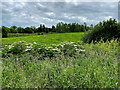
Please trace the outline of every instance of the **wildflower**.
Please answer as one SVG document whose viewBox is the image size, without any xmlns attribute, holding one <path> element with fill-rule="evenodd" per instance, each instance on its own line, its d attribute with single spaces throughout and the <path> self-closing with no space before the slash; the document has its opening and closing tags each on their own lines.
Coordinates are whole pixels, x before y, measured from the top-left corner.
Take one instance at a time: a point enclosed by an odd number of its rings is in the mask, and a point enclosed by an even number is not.
<svg viewBox="0 0 120 90">
<path fill-rule="evenodd" d="M 70 42 L 70 44 L 73 44 L 75 42 Z"/>
<path fill-rule="evenodd" d="M 78 45 L 73 45 L 75 47 Z"/>
<path fill-rule="evenodd" d="M 53 47 L 47 47 L 49 49 Z"/>
<path fill-rule="evenodd" d="M 57 51 L 59 49 L 52 49 L 53 51 Z"/>
<path fill-rule="evenodd" d="M 80 52 L 85 52 L 85 50 L 80 50 Z"/>
<path fill-rule="evenodd" d="M 30 51 L 32 49 L 25 49 L 25 51 Z"/>
<path fill-rule="evenodd" d="M 9 45 L 9 49 L 13 48 L 12 47 L 12 45 Z"/>
<path fill-rule="evenodd" d="M 63 47 L 63 45 L 59 45 L 62 47 Z"/>
<path fill-rule="evenodd" d="M 42 48 L 37 48 L 40 50 Z"/>
<path fill-rule="evenodd" d="M 32 46 L 27 46 L 27 48 L 32 48 Z"/>
<path fill-rule="evenodd" d="M 38 43 L 34 42 L 32 43 L 36 44 Z"/>
<path fill-rule="evenodd" d="M 74 49 L 77 51 L 79 51 L 79 49 Z"/>
</svg>

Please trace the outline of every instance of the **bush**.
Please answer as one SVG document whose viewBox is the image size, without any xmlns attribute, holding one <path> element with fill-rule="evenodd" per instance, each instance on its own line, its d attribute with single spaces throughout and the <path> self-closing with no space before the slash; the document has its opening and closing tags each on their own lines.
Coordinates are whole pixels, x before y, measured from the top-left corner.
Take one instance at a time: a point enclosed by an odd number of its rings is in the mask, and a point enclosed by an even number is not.
<svg viewBox="0 0 120 90">
<path fill-rule="evenodd" d="M 118 26 L 119 25 L 115 19 L 110 18 L 109 20 L 101 22 L 95 26 L 94 27 L 94 28 L 85 33 L 85 35 L 83 39 L 84 42 L 87 43 L 85 42 L 91 43 L 93 40 L 93 42 L 97 41 L 97 42 L 101 40 L 101 37 L 104 41 L 109 40 L 109 41 L 114 38 L 118 38 L 119 36 L 120 29 L 119 31 Z"/>
<path fill-rule="evenodd" d="M 20 42 L 15 42 L 10 45 L 5 45 L 2 51 L 3 55 L 2 53 L 3 57 L 7 57 L 10 53 L 13 54 L 23 54 L 28 52 L 33 55 L 33 54 L 35 55 L 36 53 L 40 55 L 42 57 L 51 57 L 49 58 L 57 56 L 59 54 L 61 54 L 65 56 L 71 56 L 71 57 L 76 55 L 78 53 L 85 52 L 83 49 L 85 48 L 78 43 L 72 42 L 67 43 L 65 42 L 64 42 L 57 45 L 55 45 L 55 44 L 50 47 L 51 46 L 46 46 L 38 44 L 35 42 L 32 44 L 33 43 L 28 43 L 24 41 L 18 41 Z"/>
<path fill-rule="evenodd" d="M 9 31 L 7 27 L 3 26 L 2 27 L 2 37 L 5 38 L 3 37 L 8 37 L 8 33 Z"/>
<path fill-rule="evenodd" d="M 43 31 L 41 34 L 39 31 L 38 35 L 43 35 Z"/>
</svg>

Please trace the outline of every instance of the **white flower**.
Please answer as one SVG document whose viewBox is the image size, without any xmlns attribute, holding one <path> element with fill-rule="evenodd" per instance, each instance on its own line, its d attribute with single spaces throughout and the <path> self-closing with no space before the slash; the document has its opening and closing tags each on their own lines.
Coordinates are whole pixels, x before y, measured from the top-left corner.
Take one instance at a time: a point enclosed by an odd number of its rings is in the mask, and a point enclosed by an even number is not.
<svg viewBox="0 0 120 90">
<path fill-rule="evenodd" d="M 32 46 L 34 44 L 30 43 L 28 43 Z"/>
<path fill-rule="evenodd" d="M 56 46 L 55 49 L 58 49 Z"/>
<path fill-rule="evenodd" d="M 16 42 L 15 42 L 10 45 L 12 45 L 16 44 Z"/>
<path fill-rule="evenodd" d="M 9 49 L 13 48 L 12 47 L 12 45 L 9 45 Z"/>
<path fill-rule="evenodd" d="M 78 45 L 73 45 L 75 47 Z"/>
<path fill-rule="evenodd" d="M 47 47 L 49 49 L 53 47 Z"/>
<path fill-rule="evenodd" d="M 85 52 L 85 50 L 80 50 L 81 52 Z"/>
<path fill-rule="evenodd" d="M 38 43 L 34 42 L 32 43 L 36 44 Z"/>
<path fill-rule="evenodd" d="M 56 44 L 52 44 L 52 46 L 56 46 Z"/>
<path fill-rule="evenodd" d="M 27 46 L 28 49 L 29 47 L 29 49 L 33 47 L 31 46 Z"/>
<path fill-rule="evenodd" d="M 75 42 L 70 42 L 70 44 L 73 44 Z"/>
<path fill-rule="evenodd" d="M 52 49 L 53 51 L 57 51 L 59 49 Z"/>
<path fill-rule="evenodd" d="M 32 49 L 25 49 L 25 51 L 30 51 Z"/>
<path fill-rule="evenodd" d="M 37 48 L 40 50 L 42 48 Z"/>
<path fill-rule="evenodd" d="M 63 47 L 63 45 L 59 45 L 62 47 Z"/>
<path fill-rule="evenodd" d="M 79 49 L 74 49 L 77 51 L 79 51 Z"/>
</svg>

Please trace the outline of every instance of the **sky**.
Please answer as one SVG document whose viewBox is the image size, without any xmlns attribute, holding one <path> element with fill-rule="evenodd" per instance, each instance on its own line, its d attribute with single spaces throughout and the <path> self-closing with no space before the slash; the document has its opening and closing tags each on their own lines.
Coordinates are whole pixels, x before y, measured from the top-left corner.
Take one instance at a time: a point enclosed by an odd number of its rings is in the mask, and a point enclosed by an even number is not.
<svg viewBox="0 0 120 90">
<path fill-rule="evenodd" d="M 72 23 L 76 22 L 77 23 L 82 24 L 85 22 L 89 25 L 93 24 L 94 25 L 95 25 L 101 21 L 106 20 L 110 18 L 113 18 L 118 19 L 118 2 L 2 2 L 2 10 L 0 13 L 2 13 L 2 25 L 5 26 L 9 27 L 13 25 L 17 26 L 26 27 L 34 26 L 39 27 L 40 24 L 44 24 L 47 27 L 52 27 L 52 25 L 56 25 L 59 22 L 68 23 Z"/>
</svg>

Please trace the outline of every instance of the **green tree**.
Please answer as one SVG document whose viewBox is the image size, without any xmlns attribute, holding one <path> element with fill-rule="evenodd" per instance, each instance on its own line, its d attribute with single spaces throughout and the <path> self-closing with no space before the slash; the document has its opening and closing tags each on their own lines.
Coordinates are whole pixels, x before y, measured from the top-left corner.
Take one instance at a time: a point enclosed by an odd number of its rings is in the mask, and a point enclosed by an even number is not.
<svg viewBox="0 0 120 90">
<path fill-rule="evenodd" d="M 33 33 L 36 33 L 37 31 L 35 26 L 31 26 L 31 29 Z"/>
<path fill-rule="evenodd" d="M 17 26 L 13 25 L 15 26 L 11 26 L 10 28 L 10 32 L 13 33 L 17 33 L 18 31 L 17 30 Z"/>
<path fill-rule="evenodd" d="M 25 29 L 25 33 L 33 33 L 31 28 L 30 27 L 26 27 Z"/>
<path fill-rule="evenodd" d="M 4 37 L 8 37 L 8 28 L 4 26 L 2 26 L 2 35 L 3 39 Z"/>
<path fill-rule="evenodd" d="M 53 24 L 52 27 L 52 32 L 56 32 L 55 26 Z"/>
<path fill-rule="evenodd" d="M 18 27 L 17 30 L 18 33 L 23 33 L 24 32 L 22 27 Z"/>
</svg>

